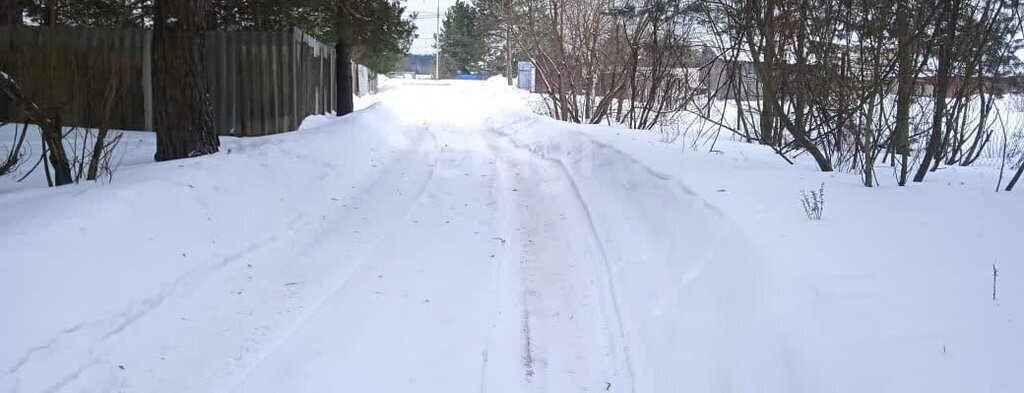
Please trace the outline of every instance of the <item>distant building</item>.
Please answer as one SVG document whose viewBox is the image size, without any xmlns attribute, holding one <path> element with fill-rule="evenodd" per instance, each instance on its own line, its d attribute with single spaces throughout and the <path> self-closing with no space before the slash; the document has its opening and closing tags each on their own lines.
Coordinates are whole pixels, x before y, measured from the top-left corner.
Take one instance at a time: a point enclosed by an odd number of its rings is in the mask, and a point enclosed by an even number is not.
<svg viewBox="0 0 1024 393">
<path fill-rule="evenodd" d="M 517 82 L 516 86 L 520 89 L 527 90 L 532 92 L 535 91 L 536 82 L 535 79 L 535 67 L 533 63 L 529 61 L 520 61 L 517 65 Z"/>
<path fill-rule="evenodd" d="M 393 79 L 415 79 L 415 75 L 417 75 L 413 72 L 393 72 L 388 75 L 388 76 Z"/>
<path fill-rule="evenodd" d="M 733 61 L 722 59 L 715 59 L 703 71 L 700 78 L 708 95 L 715 99 L 734 99 L 741 98 L 746 99 L 760 97 L 760 83 L 753 63 L 749 61 Z"/>
<path fill-rule="evenodd" d="M 1024 82 L 1018 77 L 978 77 L 966 78 L 954 76 L 950 79 L 946 93 L 948 97 L 961 96 L 967 96 L 981 93 L 1001 95 L 1007 94 L 1024 92 Z M 916 96 L 933 96 L 937 79 L 935 76 L 918 77 L 914 82 L 914 89 L 913 94 Z"/>
</svg>

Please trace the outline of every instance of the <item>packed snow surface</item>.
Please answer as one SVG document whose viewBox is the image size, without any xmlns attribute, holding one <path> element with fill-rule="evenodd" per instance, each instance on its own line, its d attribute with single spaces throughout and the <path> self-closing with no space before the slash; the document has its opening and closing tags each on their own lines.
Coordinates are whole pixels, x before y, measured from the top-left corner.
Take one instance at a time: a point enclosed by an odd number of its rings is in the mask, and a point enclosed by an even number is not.
<svg viewBox="0 0 1024 393">
<path fill-rule="evenodd" d="M 559 123 L 526 110 L 527 96 L 491 82 L 394 83 L 349 117 L 311 116 L 297 132 L 250 139 L 223 138 L 219 155 L 152 164 L 153 134 L 127 132 L 121 166 L 112 181 L 47 189 L 36 179 L 0 183 L 0 391 L 23 392 L 298 392 L 912 392 L 1024 392 L 1024 283 L 1019 230 L 1024 211 L 1022 193 L 994 193 L 995 175 L 989 168 L 943 170 L 910 187 L 863 188 L 855 174 L 820 174 L 805 160 L 791 166 L 757 146 L 722 141 L 712 154 L 661 141 L 649 132 Z M 817 222 L 804 217 L 799 197 L 825 183 L 825 217 Z"/>
</svg>

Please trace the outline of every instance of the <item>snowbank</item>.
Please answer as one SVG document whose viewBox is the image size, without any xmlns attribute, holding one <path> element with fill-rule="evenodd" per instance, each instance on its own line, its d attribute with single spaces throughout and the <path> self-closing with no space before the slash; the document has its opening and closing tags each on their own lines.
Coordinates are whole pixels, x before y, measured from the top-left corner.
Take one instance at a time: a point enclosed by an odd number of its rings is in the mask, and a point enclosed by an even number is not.
<svg viewBox="0 0 1024 393">
<path fill-rule="evenodd" d="M 223 269 L 245 269 L 253 254 L 314 230 L 332 217 L 356 186 L 373 179 L 382 169 L 424 138 L 417 129 L 399 126 L 387 108 L 376 107 L 342 119 L 319 117 L 305 122 L 303 131 L 253 139 L 222 138 L 221 153 L 201 158 L 160 163 L 134 163 L 120 168 L 112 184 L 93 183 L 50 189 L 34 189 L 0 194 L 0 237 L 0 312 L 9 323 L 0 324 L 0 391 L 53 391 L 75 381 L 84 375 L 124 367 L 124 359 L 107 357 L 124 346 L 123 332 L 174 295 L 193 291 Z M 227 345 L 205 342 L 179 342 L 175 345 L 209 345 L 207 359 L 196 359 L 197 365 L 214 364 L 220 349 L 238 352 L 234 339 Z M 151 134 L 129 133 L 134 146 L 154 144 Z M 269 315 L 259 326 L 280 327 L 283 316 Z M 177 326 L 192 319 L 189 314 L 181 314 L 180 320 L 147 322 Z M 367 131 L 382 123 L 392 125 L 388 133 Z M 184 370 L 184 379 L 167 386 L 188 386 L 189 370 Z M 276 300 L 268 300 L 263 310 L 274 310 Z M 168 348 L 146 348 L 155 351 L 175 352 Z M 252 337 L 228 330 L 243 340 Z M 287 256 L 280 262 L 294 261 L 297 256 Z M 151 156 L 151 151 L 142 150 L 139 154 Z M 248 367 L 240 359 L 239 370 Z M 175 373 L 161 370 L 165 377 Z"/>
<path fill-rule="evenodd" d="M 772 313 L 775 296 L 767 275 L 770 262 L 716 207 L 707 204 L 678 179 L 655 171 L 610 145 L 595 141 L 579 131 L 590 129 L 523 114 L 524 121 L 533 123 L 508 134 L 515 144 L 556 162 L 572 177 L 581 199 L 585 202 L 596 233 L 600 240 L 624 323 L 633 368 L 635 391 L 674 391 L 683 386 L 689 391 L 726 391 L 787 390 L 776 382 L 783 371 L 777 349 L 779 333 Z"/>
<path fill-rule="evenodd" d="M 615 268 L 613 275 L 622 293 L 638 361 L 648 356 L 648 367 L 636 367 L 650 385 L 637 384 L 639 391 L 669 391 L 686 385 L 690 390 L 779 391 L 1016 391 L 1024 387 L 1024 376 L 1013 370 L 1024 361 L 1024 341 L 1018 321 L 1024 313 L 1024 272 L 1020 267 L 1015 221 L 1024 216 L 1024 197 L 1019 193 L 996 193 L 998 170 L 990 166 L 941 168 L 924 183 L 896 188 L 894 180 L 873 189 L 864 188 L 857 173 L 820 173 L 811 160 L 801 158 L 791 167 L 765 147 L 734 142 L 719 142 L 712 153 L 696 150 L 683 141 L 668 143 L 657 133 L 598 126 L 569 125 L 534 116 L 520 109 L 515 116 L 532 125 L 507 132 L 519 145 L 565 166 L 577 183 L 592 212 Z M 824 183 L 826 205 L 823 221 L 808 220 L 800 204 L 801 191 L 817 190 Z M 896 176 L 892 168 L 879 163 L 879 176 Z M 611 193 L 596 184 L 620 184 L 622 189 Z M 639 220 L 650 232 L 630 232 Z M 993 301 L 993 268 L 999 271 Z"/>
<path fill-rule="evenodd" d="M 777 362 L 762 363 L 784 369 L 767 371 L 783 382 L 782 391 L 922 391 L 939 392 L 992 391 L 1009 392 L 1024 389 L 1024 377 L 1015 369 L 1024 362 L 1024 341 L 1019 324 L 1024 311 L 1024 280 L 1015 221 L 1024 216 L 1024 194 L 994 192 L 998 171 L 989 167 L 940 169 L 924 183 L 901 188 L 890 184 L 872 189 L 864 188 L 857 173 L 820 173 L 809 159 L 800 159 L 791 167 L 763 147 L 733 142 L 719 142 L 714 153 L 698 152 L 683 144 L 666 144 L 650 133 L 602 127 L 577 127 L 588 136 L 575 145 L 596 144 L 598 152 L 609 145 L 667 177 L 678 180 L 740 228 L 760 255 L 751 264 L 766 264 L 756 271 L 772 290 L 771 310 L 782 335 Z M 822 221 L 806 219 L 799 200 L 801 191 L 817 190 L 823 183 L 825 190 L 825 209 Z M 993 300 L 993 264 L 998 269 L 997 299 Z M 892 169 L 880 164 L 879 175 L 893 174 Z M 725 283 L 731 292 L 745 287 Z M 550 141 L 536 144 L 550 149 Z"/>
</svg>

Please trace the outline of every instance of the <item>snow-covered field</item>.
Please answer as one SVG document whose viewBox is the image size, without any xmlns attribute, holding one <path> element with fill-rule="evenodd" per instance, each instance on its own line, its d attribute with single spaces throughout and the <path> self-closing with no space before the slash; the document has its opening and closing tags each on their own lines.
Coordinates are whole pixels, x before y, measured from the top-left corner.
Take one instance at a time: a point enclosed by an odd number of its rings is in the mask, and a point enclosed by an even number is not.
<svg viewBox="0 0 1024 393">
<path fill-rule="evenodd" d="M 153 135 L 127 132 L 123 158 L 112 182 L 46 189 L 39 179 L 0 181 L 0 391 L 255 392 L 314 391 L 389 392 L 752 392 L 1024 392 L 1024 269 L 1019 242 L 1024 203 L 1021 193 L 994 193 L 995 172 L 987 168 L 949 168 L 932 174 L 924 184 L 863 189 L 856 174 L 817 172 L 809 161 L 790 166 L 761 147 L 722 141 L 713 153 L 698 152 L 647 132 L 559 123 L 526 111 L 524 95 L 489 82 L 396 83 L 361 104 L 367 108 L 343 118 L 311 117 L 298 132 L 251 139 L 222 138 L 221 154 L 188 160 L 152 164 Z M 825 218 L 815 222 L 804 217 L 799 194 L 825 184 Z M 993 300 L 993 266 L 998 267 L 997 298 Z"/>
</svg>

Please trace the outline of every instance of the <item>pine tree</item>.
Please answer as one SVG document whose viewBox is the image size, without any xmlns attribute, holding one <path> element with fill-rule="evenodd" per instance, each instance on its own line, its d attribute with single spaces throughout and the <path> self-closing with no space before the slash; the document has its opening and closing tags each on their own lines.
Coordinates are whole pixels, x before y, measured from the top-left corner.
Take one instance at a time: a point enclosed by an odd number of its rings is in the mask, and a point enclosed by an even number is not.
<svg viewBox="0 0 1024 393">
<path fill-rule="evenodd" d="M 294 27 L 310 33 L 322 41 L 334 44 L 338 65 L 346 65 L 353 61 L 364 65 L 377 72 L 391 72 L 401 63 L 412 42 L 415 30 L 414 22 L 404 15 L 405 8 L 396 0 L 312 0 L 304 2 L 291 2 L 284 0 L 249 0 L 277 6 L 273 14 L 265 19 L 270 30 L 280 30 Z M 338 114 L 342 115 L 353 112 L 353 96 L 351 68 L 338 66 L 337 73 Z"/>
<path fill-rule="evenodd" d="M 513 41 L 514 13 L 514 4 L 512 0 L 474 0 L 473 4 L 479 12 L 478 27 L 489 49 L 484 59 L 484 70 L 495 73 L 505 73 L 508 85 L 512 85 L 515 70 L 513 66 L 513 61 L 515 57 Z"/>
<path fill-rule="evenodd" d="M 443 76 L 452 76 L 459 73 L 478 72 L 484 70 L 484 60 L 489 50 L 486 40 L 486 35 L 480 24 L 480 14 L 474 6 L 458 1 L 447 10 L 439 39 L 439 50 L 441 58 L 441 72 Z"/>
<path fill-rule="evenodd" d="M 27 16 L 35 23 L 41 25 L 82 26 L 112 28 L 137 28 L 145 26 L 152 20 L 154 9 L 154 0 L 5 0 L 19 2 L 27 12 Z"/>
</svg>

